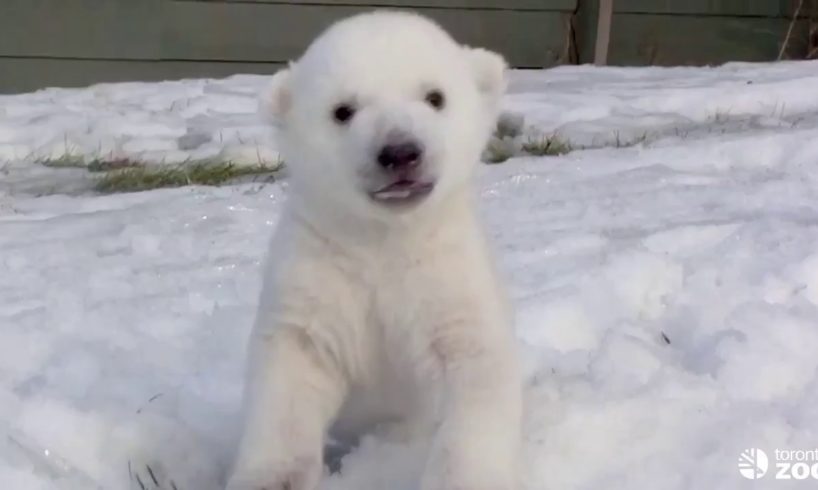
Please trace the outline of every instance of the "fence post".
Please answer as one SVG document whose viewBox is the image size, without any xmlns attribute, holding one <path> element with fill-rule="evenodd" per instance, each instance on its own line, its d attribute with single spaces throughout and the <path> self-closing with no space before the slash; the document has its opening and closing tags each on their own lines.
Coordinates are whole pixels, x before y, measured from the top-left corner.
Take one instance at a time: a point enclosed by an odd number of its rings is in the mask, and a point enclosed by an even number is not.
<svg viewBox="0 0 818 490">
<path fill-rule="evenodd" d="M 600 0 L 596 36 L 594 59 L 594 65 L 606 65 L 608 56 L 613 10 L 613 0 Z"/>
</svg>

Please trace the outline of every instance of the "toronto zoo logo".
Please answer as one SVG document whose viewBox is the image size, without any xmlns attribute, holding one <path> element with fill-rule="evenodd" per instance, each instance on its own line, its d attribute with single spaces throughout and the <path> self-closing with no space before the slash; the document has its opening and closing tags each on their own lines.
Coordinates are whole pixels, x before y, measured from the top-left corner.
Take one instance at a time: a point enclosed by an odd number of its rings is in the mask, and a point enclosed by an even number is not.
<svg viewBox="0 0 818 490">
<path fill-rule="evenodd" d="M 769 462 L 768 458 L 765 452 L 760 449 L 752 448 L 743 451 L 739 457 L 738 463 L 739 471 L 745 478 L 753 480 L 761 478 L 767 473 Z"/>
<path fill-rule="evenodd" d="M 784 450 L 776 449 L 774 453 L 775 467 L 775 473 L 774 478 L 778 480 L 795 480 L 818 479 L 818 449 L 806 450 Z M 751 448 L 741 452 L 738 459 L 738 465 L 739 473 L 746 479 L 755 480 L 763 478 L 768 472 L 770 465 L 770 459 L 763 449 Z"/>
</svg>

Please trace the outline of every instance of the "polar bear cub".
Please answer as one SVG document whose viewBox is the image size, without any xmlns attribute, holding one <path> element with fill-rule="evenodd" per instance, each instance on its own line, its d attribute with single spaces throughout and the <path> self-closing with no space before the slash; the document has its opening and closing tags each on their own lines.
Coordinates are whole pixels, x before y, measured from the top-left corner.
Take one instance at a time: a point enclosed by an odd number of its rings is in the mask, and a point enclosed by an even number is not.
<svg viewBox="0 0 818 490">
<path fill-rule="evenodd" d="M 298 61 L 275 75 L 262 107 L 278 127 L 283 154 L 291 173 L 290 195 L 271 245 L 257 320 L 250 341 L 243 427 L 229 490 L 315 490 L 323 472 L 322 451 L 327 432 L 343 439 L 367 431 L 428 440 L 431 448 L 421 482 L 422 490 L 512 490 L 515 486 L 521 411 L 521 386 L 510 313 L 476 214 L 472 177 L 497 116 L 500 98 L 505 88 L 505 63 L 498 54 L 458 44 L 434 22 L 414 14 L 383 11 L 354 16 L 336 23 L 314 41 Z"/>
</svg>

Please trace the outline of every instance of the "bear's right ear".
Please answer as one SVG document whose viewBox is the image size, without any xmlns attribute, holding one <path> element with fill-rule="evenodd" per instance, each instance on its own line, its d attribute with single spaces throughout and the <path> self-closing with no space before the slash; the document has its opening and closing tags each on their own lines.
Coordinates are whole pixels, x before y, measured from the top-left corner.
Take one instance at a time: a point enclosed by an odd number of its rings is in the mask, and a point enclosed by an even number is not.
<svg viewBox="0 0 818 490">
<path fill-rule="evenodd" d="M 283 69 L 274 74 L 269 85 L 264 89 L 260 99 L 260 110 L 265 118 L 269 121 L 275 123 L 280 123 L 284 120 L 292 105 L 291 78 L 292 65 Z"/>
<path fill-rule="evenodd" d="M 506 62 L 502 56 L 494 52 L 479 48 L 471 48 L 466 46 L 465 48 L 468 61 L 480 92 L 494 103 L 498 102 L 505 91 L 507 83 L 506 74 L 508 68 Z"/>
</svg>

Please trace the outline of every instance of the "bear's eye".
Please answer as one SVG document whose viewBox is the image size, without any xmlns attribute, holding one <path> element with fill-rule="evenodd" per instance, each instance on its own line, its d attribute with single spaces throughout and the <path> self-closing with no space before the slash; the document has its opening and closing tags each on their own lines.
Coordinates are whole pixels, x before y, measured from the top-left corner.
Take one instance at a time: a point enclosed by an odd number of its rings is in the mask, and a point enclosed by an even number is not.
<svg viewBox="0 0 818 490">
<path fill-rule="evenodd" d="M 441 110 L 445 105 L 445 97 L 443 93 L 439 90 L 432 90 L 427 93 L 425 97 L 425 101 L 436 110 Z"/>
<path fill-rule="evenodd" d="M 355 109 L 352 105 L 348 104 L 340 104 L 334 108 L 333 113 L 333 118 L 337 123 L 344 124 L 351 120 L 355 113 Z"/>
</svg>

